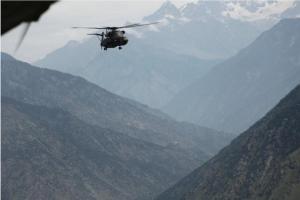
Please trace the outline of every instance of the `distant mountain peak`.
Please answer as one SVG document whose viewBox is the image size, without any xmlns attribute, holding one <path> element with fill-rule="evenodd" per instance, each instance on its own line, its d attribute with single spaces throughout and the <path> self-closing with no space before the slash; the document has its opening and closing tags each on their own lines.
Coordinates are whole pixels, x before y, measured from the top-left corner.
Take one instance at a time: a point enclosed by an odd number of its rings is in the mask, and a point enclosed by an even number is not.
<svg viewBox="0 0 300 200">
<path fill-rule="evenodd" d="M 152 21 L 159 20 L 163 19 L 167 17 L 170 18 L 175 18 L 180 16 L 181 14 L 179 10 L 171 1 L 168 0 L 164 2 L 159 9 L 152 14 L 143 18 L 144 21 Z"/>
<path fill-rule="evenodd" d="M 165 15 L 171 15 L 177 17 L 182 16 L 193 19 L 206 19 L 210 18 L 219 20 L 224 21 L 222 20 L 227 19 L 245 21 L 254 21 L 266 19 L 279 19 L 286 10 L 290 10 L 289 13 L 294 17 L 300 14 L 299 9 L 299 2 L 295 0 L 284 1 L 278 0 L 269 0 L 265 1 L 257 0 L 233 1 L 235 0 L 227 1 L 213 1 L 201 0 L 197 2 L 189 2 L 185 4 L 178 9 L 172 2 L 168 1 L 164 2 L 160 8 L 151 15 L 143 19 L 151 18 L 152 19 L 161 19 L 165 18 Z"/>
<path fill-rule="evenodd" d="M 167 0 L 162 4 L 161 8 L 170 8 L 168 7 L 175 8 L 173 7 L 177 8 L 176 7 L 171 1 Z"/>
</svg>

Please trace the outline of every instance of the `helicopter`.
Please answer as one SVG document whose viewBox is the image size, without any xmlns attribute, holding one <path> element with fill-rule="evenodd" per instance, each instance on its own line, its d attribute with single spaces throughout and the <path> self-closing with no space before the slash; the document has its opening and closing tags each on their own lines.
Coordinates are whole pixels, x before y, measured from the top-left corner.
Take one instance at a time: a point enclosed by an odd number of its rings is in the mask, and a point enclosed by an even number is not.
<svg viewBox="0 0 300 200">
<path fill-rule="evenodd" d="M 113 48 L 118 47 L 119 50 L 123 49 L 121 48 L 128 43 L 128 39 L 125 35 L 125 31 L 123 30 L 118 30 L 121 29 L 132 28 L 141 26 L 145 26 L 150 25 L 157 24 L 160 22 L 152 22 L 154 23 L 149 23 L 143 24 L 137 23 L 124 26 L 114 27 L 71 27 L 76 29 L 79 28 L 90 29 L 105 30 L 105 32 L 99 33 L 89 33 L 86 35 L 92 35 L 96 36 L 99 40 L 100 41 L 101 51 L 102 49 L 106 50 L 109 48 Z"/>
</svg>

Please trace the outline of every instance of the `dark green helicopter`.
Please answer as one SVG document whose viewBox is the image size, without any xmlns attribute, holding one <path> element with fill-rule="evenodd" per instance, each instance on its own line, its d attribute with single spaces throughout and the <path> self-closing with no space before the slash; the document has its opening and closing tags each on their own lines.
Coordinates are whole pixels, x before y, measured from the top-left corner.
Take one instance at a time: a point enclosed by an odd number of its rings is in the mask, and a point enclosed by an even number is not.
<svg viewBox="0 0 300 200">
<path fill-rule="evenodd" d="M 109 48 L 113 48 L 117 47 L 122 50 L 122 46 L 126 45 L 128 43 L 128 39 L 129 38 L 125 37 L 125 32 L 124 30 L 120 30 L 118 29 L 132 28 L 142 26 L 152 25 L 160 22 L 152 22 L 154 23 L 140 24 L 141 23 L 132 24 L 124 26 L 116 27 L 72 27 L 75 28 L 96 29 L 101 30 L 105 30 L 105 34 L 104 32 L 100 33 L 90 33 L 87 35 L 96 35 L 100 42 L 101 49 L 107 50 Z"/>
</svg>

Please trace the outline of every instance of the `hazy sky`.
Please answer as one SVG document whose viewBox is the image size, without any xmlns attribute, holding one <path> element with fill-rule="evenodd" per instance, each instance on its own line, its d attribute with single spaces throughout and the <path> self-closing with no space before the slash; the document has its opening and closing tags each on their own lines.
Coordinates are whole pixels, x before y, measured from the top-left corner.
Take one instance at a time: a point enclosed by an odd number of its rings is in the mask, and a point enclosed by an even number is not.
<svg viewBox="0 0 300 200">
<path fill-rule="evenodd" d="M 24 24 L 18 27 L 6 34 L 1 38 L 1 50 L 11 54 L 19 59 L 29 62 L 35 61 L 43 57 L 48 53 L 55 49 L 61 47 L 70 40 L 81 40 L 87 37 L 86 35 L 87 31 L 85 30 L 71 29 L 72 26 L 93 26 L 122 25 L 128 22 L 140 22 L 143 17 L 150 14 L 160 7 L 164 0 L 144 0 L 126 1 L 122 0 L 96 1 L 69 1 L 65 0 L 53 5 L 47 13 L 43 15 L 37 23 L 32 23 L 24 41 L 18 51 L 15 52 L 16 45 L 21 34 L 24 29 Z M 177 0 L 171 0 L 178 7 L 189 1 L 196 1 L 194 0 L 187 0 L 183 1 Z"/>
</svg>

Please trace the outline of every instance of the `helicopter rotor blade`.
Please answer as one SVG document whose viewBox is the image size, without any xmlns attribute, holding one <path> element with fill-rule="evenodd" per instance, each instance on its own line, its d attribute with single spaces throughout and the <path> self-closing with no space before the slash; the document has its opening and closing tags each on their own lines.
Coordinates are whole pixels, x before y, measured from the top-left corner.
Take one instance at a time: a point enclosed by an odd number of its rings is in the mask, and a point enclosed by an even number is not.
<svg viewBox="0 0 300 200">
<path fill-rule="evenodd" d="M 86 29 L 109 29 L 112 27 L 71 27 L 75 29 L 81 29 L 79 28 Z"/>
<path fill-rule="evenodd" d="M 114 30 L 122 28 L 131 28 L 135 27 L 144 26 L 156 24 L 161 23 L 159 22 L 152 22 L 154 23 L 149 23 L 143 24 L 137 23 L 123 26 L 115 27 L 71 27 L 75 29 L 81 28 L 86 29 L 107 29 L 105 30 L 109 29 Z"/>
<path fill-rule="evenodd" d="M 141 23 L 132 24 L 124 26 L 116 27 L 114 27 L 118 29 L 121 28 L 130 28 L 142 26 L 152 25 L 160 23 L 161 22 L 151 22 L 153 23 L 139 24 Z"/>
<path fill-rule="evenodd" d="M 27 23 L 25 26 L 25 27 L 21 36 L 19 40 L 15 49 L 15 52 L 17 52 L 17 51 L 20 47 L 28 31 L 30 27 L 31 23 Z"/>
<path fill-rule="evenodd" d="M 96 33 L 89 33 L 86 35 L 92 35 L 99 36 L 103 36 L 103 32 L 102 34 Z"/>
</svg>

